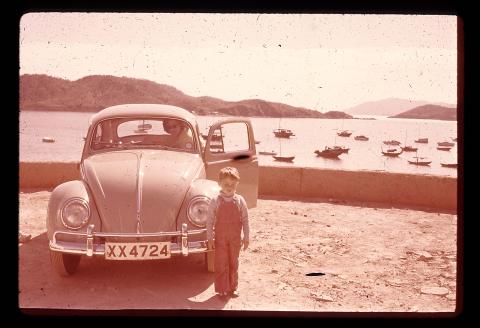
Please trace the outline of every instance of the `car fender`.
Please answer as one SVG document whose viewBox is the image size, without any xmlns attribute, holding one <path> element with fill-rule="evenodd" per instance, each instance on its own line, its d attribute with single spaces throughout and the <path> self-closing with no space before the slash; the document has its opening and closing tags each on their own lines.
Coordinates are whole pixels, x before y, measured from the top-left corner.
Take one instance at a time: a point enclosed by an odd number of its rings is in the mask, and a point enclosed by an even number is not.
<svg viewBox="0 0 480 328">
<path fill-rule="evenodd" d="M 194 225 L 188 220 L 187 213 L 188 207 L 190 202 L 194 197 L 201 196 L 205 196 L 211 199 L 217 196 L 220 190 L 219 184 L 215 181 L 201 178 L 193 181 L 192 182 L 187 193 L 184 201 L 177 221 L 177 226 L 179 230 L 184 222 L 188 224 L 188 229 L 201 229 Z"/>
<path fill-rule="evenodd" d="M 94 224 L 96 232 L 101 230 L 101 221 L 92 196 L 86 183 L 80 180 L 75 180 L 63 183 L 56 187 L 51 193 L 48 205 L 47 216 L 47 235 L 50 241 L 53 239 L 53 233 L 56 231 L 72 231 L 64 226 L 62 222 L 60 213 L 65 203 L 72 198 L 80 198 L 85 200 L 88 204 L 90 208 L 90 218 L 87 224 L 81 228 L 76 230 L 78 232 L 84 232 L 89 224 Z"/>
</svg>

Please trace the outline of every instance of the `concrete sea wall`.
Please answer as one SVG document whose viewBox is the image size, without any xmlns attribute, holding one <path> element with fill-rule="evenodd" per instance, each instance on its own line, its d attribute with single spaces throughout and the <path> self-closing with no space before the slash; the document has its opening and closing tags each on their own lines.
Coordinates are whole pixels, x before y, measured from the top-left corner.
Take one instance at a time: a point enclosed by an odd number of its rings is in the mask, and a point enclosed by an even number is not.
<svg viewBox="0 0 480 328">
<path fill-rule="evenodd" d="M 380 203 L 413 207 L 425 207 L 442 209 L 451 211 L 457 209 L 457 179 L 452 177 L 379 172 L 373 171 L 349 171 L 313 168 L 266 166 L 261 166 L 259 174 L 259 196 L 282 196 L 319 198 Z M 19 167 L 19 188 L 53 188 L 66 181 L 79 179 L 78 162 L 20 162 Z"/>
</svg>

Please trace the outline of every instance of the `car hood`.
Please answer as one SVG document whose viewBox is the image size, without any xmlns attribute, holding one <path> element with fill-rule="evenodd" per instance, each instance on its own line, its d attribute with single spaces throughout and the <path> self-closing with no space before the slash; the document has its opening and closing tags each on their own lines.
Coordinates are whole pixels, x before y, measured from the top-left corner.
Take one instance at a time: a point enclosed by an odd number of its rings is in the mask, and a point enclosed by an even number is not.
<svg viewBox="0 0 480 328">
<path fill-rule="evenodd" d="M 148 232 L 175 231 L 178 212 L 191 183 L 197 177 L 203 165 L 202 159 L 196 154 L 163 150 L 156 150 L 146 151 L 120 151 L 94 155 L 83 161 L 84 176 L 91 190 L 102 221 L 102 231 L 107 232 Z"/>
</svg>

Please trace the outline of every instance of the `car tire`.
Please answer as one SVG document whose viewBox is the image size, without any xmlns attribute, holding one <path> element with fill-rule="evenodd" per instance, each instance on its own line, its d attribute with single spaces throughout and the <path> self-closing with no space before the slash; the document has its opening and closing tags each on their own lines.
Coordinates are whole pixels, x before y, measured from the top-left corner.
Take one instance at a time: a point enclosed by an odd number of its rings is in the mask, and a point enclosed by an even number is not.
<svg viewBox="0 0 480 328">
<path fill-rule="evenodd" d="M 60 276 L 69 276 L 75 273 L 81 259 L 81 255 L 67 254 L 50 250 L 50 257 L 52 265 Z"/>
<path fill-rule="evenodd" d="M 215 254 L 215 250 L 214 249 L 207 251 L 205 254 L 205 265 L 208 272 L 215 272 L 214 268 Z"/>
</svg>

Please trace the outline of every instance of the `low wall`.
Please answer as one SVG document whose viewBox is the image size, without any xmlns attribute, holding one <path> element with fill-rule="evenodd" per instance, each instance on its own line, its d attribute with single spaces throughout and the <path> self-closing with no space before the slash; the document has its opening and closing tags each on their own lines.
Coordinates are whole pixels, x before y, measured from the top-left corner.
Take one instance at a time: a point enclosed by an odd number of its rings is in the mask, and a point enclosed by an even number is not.
<svg viewBox="0 0 480 328">
<path fill-rule="evenodd" d="M 421 175 L 367 171 L 349 171 L 313 168 L 260 167 L 259 186 L 259 195 L 266 195 L 329 198 L 340 200 L 371 202 L 397 205 L 426 207 L 450 210 L 457 210 L 457 178 L 443 176 Z"/>
<path fill-rule="evenodd" d="M 449 210 L 457 210 L 457 179 L 450 177 L 379 172 L 371 171 L 349 171 L 313 168 L 261 166 L 259 174 L 259 196 L 281 196 L 327 198 L 333 199 L 382 203 L 409 206 L 421 206 Z M 79 179 L 78 162 L 65 163 L 49 162 L 20 162 L 19 167 L 19 182 L 20 188 L 53 188 L 66 181 Z"/>
</svg>

